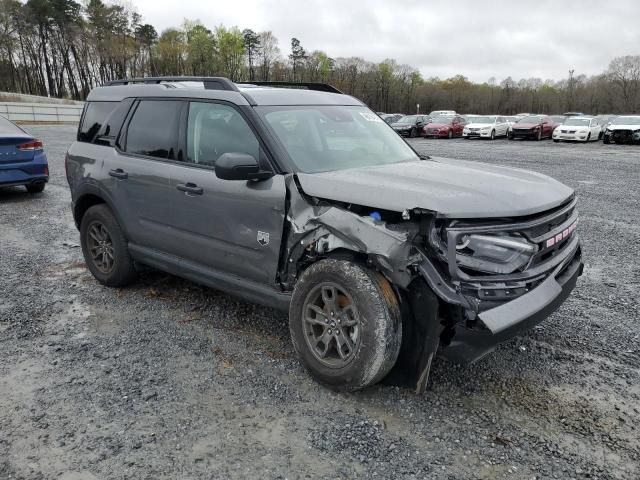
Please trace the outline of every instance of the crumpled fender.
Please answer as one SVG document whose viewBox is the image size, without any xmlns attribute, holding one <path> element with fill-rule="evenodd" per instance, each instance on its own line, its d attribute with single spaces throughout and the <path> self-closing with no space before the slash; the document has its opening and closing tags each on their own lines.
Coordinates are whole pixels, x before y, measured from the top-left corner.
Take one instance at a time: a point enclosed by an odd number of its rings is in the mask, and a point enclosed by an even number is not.
<svg viewBox="0 0 640 480">
<path fill-rule="evenodd" d="M 418 226 L 409 222 L 401 228 L 390 229 L 385 222 L 379 222 L 368 216 L 362 216 L 341 207 L 322 203 L 313 204 L 311 198 L 304 196 L 295 183 L 295 179 L 292 175 L 286 182 L 289 194 L 289 206 L 287 214 L 286 257 L 289 263 L 296 262 L 308 248 L 313 248 L 318 254 L 325 254 L 337 249 L 343 248 L 366 255 L 394 284 L 404 288 L 410 283 L 413 275 L 408 269 L 409 265 L 415 263 L 412 240 L 418 232 Z"/>
</svg>

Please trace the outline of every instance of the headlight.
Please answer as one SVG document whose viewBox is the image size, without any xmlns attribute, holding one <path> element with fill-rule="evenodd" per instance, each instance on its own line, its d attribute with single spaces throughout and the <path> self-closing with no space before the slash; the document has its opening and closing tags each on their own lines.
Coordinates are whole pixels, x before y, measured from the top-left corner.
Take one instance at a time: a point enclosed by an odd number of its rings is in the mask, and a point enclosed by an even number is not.
<svg viewBox="0 0 640 480">
<path fill-rule="evenodd" d="M 482 127 L 481 130 L 484 131 L 488 131 L 492 128 L 490 127 Z"/>
<path fill-rule="evenodd" d="M 501 274 L 509 274 L 526 266 L 537 251 L 537 246 L 530 243 L 525 239 L 519 236 L 499 236 L 472 234 L 460 238 L 456 247 L 456 258 L 459 266 L 488 273 Z"/>
</svg>

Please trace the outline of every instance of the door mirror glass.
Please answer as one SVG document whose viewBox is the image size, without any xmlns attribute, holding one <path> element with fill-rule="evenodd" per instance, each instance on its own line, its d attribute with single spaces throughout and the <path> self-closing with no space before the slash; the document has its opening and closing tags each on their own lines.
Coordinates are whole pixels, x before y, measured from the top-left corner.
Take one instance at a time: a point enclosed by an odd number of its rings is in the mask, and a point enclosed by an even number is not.
<svg viewBox="0 0 640 480">
<path fill-rule="evenodd" d="M 259 164 L 255 157 L 249 154 L 234 152 L 228 152 L 220 156 L 215 162 L 215 172 L 217 177 L 224 180 L 257 180 L 271 177 L 273 174 L 270 172 L 265 172 L 260 170 Z"/>
</svg>

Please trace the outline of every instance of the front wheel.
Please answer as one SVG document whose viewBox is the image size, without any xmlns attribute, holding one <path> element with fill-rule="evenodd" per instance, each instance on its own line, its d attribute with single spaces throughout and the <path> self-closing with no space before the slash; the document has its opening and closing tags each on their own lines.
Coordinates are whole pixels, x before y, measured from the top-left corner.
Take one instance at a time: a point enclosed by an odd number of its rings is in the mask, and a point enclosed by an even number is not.
<svg viewBox="0 0 640 480">
<path fill-rule="evenodd" d="M 452 139 L 453 137 L 453 131 L 450 129 L 448 133 L 448 139 Z"/>
<path fill-rule="evenodd" d="M 604 135 L 603 142 L 605 144 L 610 144 L 611 142 L 609 137 L 605 136 Z"/>
<path fill-rule="evenodd" d="M 289 314 L 289 323 L 293 346 L 307 369 L 316 380 L 330 388 L 341 391 L 354 391 L 379 382 L 391 369 L 397 360 L 402 338 L 402 325 L 400 309 L 397 297 L 389 282 L 380 274 L 357 263 L 333 259 L 324 259 L 310 266 L 302 275 L 294 288 Z"/>
<path fill-rule="evenodd" d="M 542 130 L 538 130 L 538 132 L 536 138 L 537 141 L 541 141 L 542 139 Z"/>
<path fill-rule="evenodd" d="M 490 138 L 490 140 L 495 140 L 495 130 L 492 130 Z"/>
<path fill-rule="evenodd" d="M 131 282 L 137 276 L 133 261 L 128 250 L 127 242 L 116 219 L 108 207 L 102 203 L 89 208 L 82 218 L 80 232 L 82 250 L 87 266 L 93 275 L 100 283 L 112 287 L 121 287 Z"/>
</svg>

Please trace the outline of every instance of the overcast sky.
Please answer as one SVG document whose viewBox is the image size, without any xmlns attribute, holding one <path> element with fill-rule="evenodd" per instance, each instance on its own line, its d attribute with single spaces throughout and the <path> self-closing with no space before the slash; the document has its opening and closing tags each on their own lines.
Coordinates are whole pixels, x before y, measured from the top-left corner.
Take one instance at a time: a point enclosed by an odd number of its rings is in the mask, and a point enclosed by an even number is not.
<svg viewBox="0 0 640 480">
<path fill-rule="evenodd" d="M 485 81 L 492 77 L 500 81 L 510 75 L 516 79 L 534 77 L 558 79 L 565 78 L 569 69 L 589 75 L 601 73 L 613 57 L 623 55 L 640 55 L 640 0 L 587 0 L 563 1 L 483 0 L 478 1 L 424 0 L 240 0 L 235 1 L 189 0 L 162 2 L 155 0 L 131 0 L 146 22 L 153 24 L 159 31 L 170 26 L 179 26 L 185 18 L 192 20 L 198 19 L 210 29 L 220 24 L 259 31 L 271 30 L 279 40 L 282 53 L 288 55 L 290 48 L 290 37 L 297 37 L 306 51 L 323 50 L 332 57 L 357 56 L 376 63 L 390 57 L 419 69 L 425 78 L 436 76 L 444 78 L 460 73 L 475 81 Z"/>
</svg>

